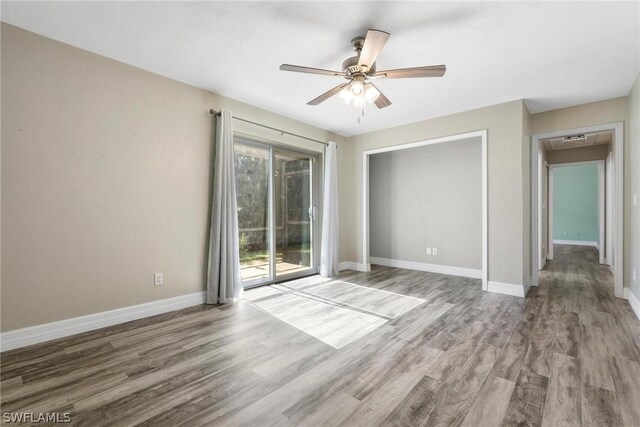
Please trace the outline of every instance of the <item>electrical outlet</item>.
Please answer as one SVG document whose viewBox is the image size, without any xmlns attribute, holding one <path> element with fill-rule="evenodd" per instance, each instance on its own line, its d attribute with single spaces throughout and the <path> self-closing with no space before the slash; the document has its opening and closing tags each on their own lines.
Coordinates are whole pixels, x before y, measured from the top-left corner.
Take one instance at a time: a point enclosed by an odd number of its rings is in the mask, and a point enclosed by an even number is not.
<svg viewBox="0 0 640 427">
<path fill-rule="evenodd" d="M 633 269 L 632 274 L 632 278 L 635 283 L 636 280 L 636 269 Z"/>
<path fill-rule="evenodd" d="M 437 248 L 433 248 L 432 250 L 432 254 L 434 255 L 438 255 L 438 250 Z"/>
<path fill-rule="evenodd" d="M 154 284 L 155 286 L 159 286 L 163 284 L 163 273 L 155 273 L 154 276 Z"/>
<path fill-rule="evenodd" d="M 429 247 L 426 248 L 426 253 L 427 255 L 431 255 L 432 253 L 432 249 Z"/>
</svg>

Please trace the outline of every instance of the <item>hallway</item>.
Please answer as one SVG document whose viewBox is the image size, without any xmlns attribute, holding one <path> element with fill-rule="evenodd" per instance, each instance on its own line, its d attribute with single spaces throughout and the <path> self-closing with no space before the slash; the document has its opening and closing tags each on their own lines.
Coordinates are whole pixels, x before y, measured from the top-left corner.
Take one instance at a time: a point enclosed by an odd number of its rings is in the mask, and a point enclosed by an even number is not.
<svg viewBox="0 0 640 427">
<path fill-rule="evenodd" d="M 537 291 L 552 295 L 562 295 L 566 296 L 569 291 L 577 300 L 594 297 L 605 304 L 614 297 L 614 289 L 613 276 L 608 265 L 601 265 L 598 261 L 598 249 L 591 246 L 579 246 L 554 244 L 554 260 L 547 260 L 544 269 L 540 271 L 540 285 Z M 601 306 L 597 311 L 608 311 Z M 562 303 L 570 303 L 571 297 Z M 572 308 L 568 311 L 580 312 Z"/>
<path fill-rule="evenodd" d="M 608 266 L 598 264 L 598 251 L 595 247 L 583 246 L 554 245 L 554 260 L 547 262 L 545 269 L 540 272 L 540 286 L 531 290 L 527 298 L 528 312 L 537 319 L 530 335 L 535 338 L 527 353 L 525 365 L 532 371 L 549 378 L 549 387 L 544 414 L 555 412 L 549 405 L 564 402 L 555 409 L 565 412 L 561 418 L 579 420 L 585 425 L 640 425 L 640 334 L 640 323 L 626 300 L 613 297 L 613 278 Z"/>
</svg>

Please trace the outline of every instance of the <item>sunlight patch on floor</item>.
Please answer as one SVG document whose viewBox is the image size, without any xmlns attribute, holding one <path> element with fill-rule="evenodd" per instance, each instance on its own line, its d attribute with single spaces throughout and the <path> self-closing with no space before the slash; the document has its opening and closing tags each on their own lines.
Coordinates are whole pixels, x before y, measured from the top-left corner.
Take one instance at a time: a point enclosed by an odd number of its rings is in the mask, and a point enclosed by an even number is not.
<svg viewBox="0 0 640 427">
<path fill-rule="evenodd" d="M 282 287 L 298 289 L 307 293 L 333 301 L 368 311 L 375 314 L 391 318 L 395 318 L 403 314 L 417 306 L 425 302 L 425 300 L 418 298 L 378 289 L 362 286 L 347 282 L 337 280 L 335 281 L 327 281 L 309 285 L 291 284 L 288 282 L 281 284 Z"/>
<path fill-rule="evenodd" d="M 313 276 L 312 277 L 249 290 L 245 293 L 245 297 L 252 305 L 337 349 L 341 348 L 375 330 L 389 321 L 426 302 L 422 299 L 358 285 L 352 283 Z"/>
<path fill-rule="evenodd" d="M 387 320 L 376 316 L 322 302 L 303 296 L 291 294 L 283 294 L 277 297 L 254 302 L 254 305 L 275 317 L 316 338 L 335 348 L 339 349 L 385 324 Z"/>
</svg>

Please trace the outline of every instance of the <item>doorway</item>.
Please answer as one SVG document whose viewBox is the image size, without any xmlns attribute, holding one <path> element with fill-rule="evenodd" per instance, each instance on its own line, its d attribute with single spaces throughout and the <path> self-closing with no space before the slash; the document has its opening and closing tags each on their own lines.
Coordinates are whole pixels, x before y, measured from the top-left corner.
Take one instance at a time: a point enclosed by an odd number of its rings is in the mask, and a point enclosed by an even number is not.
<svg viewBox="0 0 640 427">
<path fill-rule="evenodd" d="M 552 214 L 553 170 L 564 166 L 597 160 L 599 197 L 598 202 L 599 221 L 598 236 L 591 241 L 597 241 L 599 263 L 610 264 L 614 279 L 614 293 L 616 297 L 623 298 L 623 236 L 622 232 L 623 218 L 623 123 L 618 123 L 607 124 L 538 134 L 532 137 L 531 174 L 532 191 L 531 204 L 532 224 L 538 232 L 531 233 L 532 243 L 532 284 L 538 287 L 539 271 L 547 259 L 553 259 L 553 218 Z M 590 150 L 582 149 L 579 156 L 577 150 L 572 150 L 606 143 L 610 149 L 593 158 L 595 149 Z M 554 152 L 553 162 L 546 158 L 545 153 Z M 556 241 L 573 243 L 571 239 L 562 239 L 555 236 Z M 609 138 L 606 142 L 601 138 Z"/>
<path fill-rule="evenodd" d="M 547 221 L 548 225 L 548 249 L 547 258 L 553 261 L 554 253 L 554 244 L 558 244 L 578 246 L 591 246 L 598 249 L 598 264 L 605 264 L 605 247 L 610 244 L 605 237 L 605 229 L 606 217 L 611 217 L 611 212 L 605 211 L 605 160 L 600 160 L 588 161 L 551 164 L 548 168 L 548 199 L 549 213 Z"/>
<path fill-rule="evenodd" d="M 315 155 L 304 152 L 240 138 L 234 140 L 234 154 L 238 216 L 241 277 L 245 289 L 317 273 L 318 267 L 316 237 L 317 210 L 316 206 L 317 164 Z"/>
<path fill-rule="evenodd" d="M 377 154 L 417 148 L 437 144 L 449 143 L 474 138 L 481 144 L 481 269 L 478 276 L 482 281 L 482 290 L 486 291 L 511 294 L 519 296 L 520 289 L 512 289 L 499 282 L 489 282 L 488 277 L 488 186 L 488 157 L 487 153 L 488 135 L 486 130 L 477 131 L 403 144 L 363 151 L 362 198 L 363 211 L 362 226 L 362 245 L 364 270 L 369 272 L 371 268 L 370 245 L 371 241 L 370 230 L 370 173 L 370 157 Z M 436 265 L 412 262 L 406 263 L 392 262 L 391 266 L 402 268 L 410 268 L 418 270 L 469 276 L 470 269 L 462 268 L 457 268 L 454 273 L 450 267 L 446 272 L 440 269 L 436 270 Z"/>
</svg>

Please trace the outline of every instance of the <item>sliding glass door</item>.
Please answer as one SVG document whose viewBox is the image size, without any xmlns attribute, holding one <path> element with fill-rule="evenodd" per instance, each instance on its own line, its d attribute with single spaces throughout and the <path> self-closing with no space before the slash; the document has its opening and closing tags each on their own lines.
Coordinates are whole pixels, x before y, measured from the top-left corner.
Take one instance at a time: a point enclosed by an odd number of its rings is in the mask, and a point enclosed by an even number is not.
<svg viewBox="0 0 640 427">
<path fill-rule="evenodd" d="M 311 184 L 312 161 L 310 157 L 290 152 L 275 152 L 274 184 L 275 194 L 276 238 L 276 275 L 283 275 L 301 271 L 312 268 L 312 234 L 313 211 Z"/>
<path fill-rule="evenodd" d="M 235 160 L 240 248 L 241 275 L 245 288 L 273 282 L 284 279 L 316 273 L 317 269 L 315 238 L 316 231 L 315 184 L 316 162 L 314 156 L 310 154 L 277 148 L 266 144 L 237 139 L 235 143 Z"/>
<path fill-rule="evenodd" d="M 234 143 L 237 204 L 239 235 L 239 247 L 241 267 L 241 276 L 243 281 L 263 281 L 271 278 L 271 265 L 269 253 L 270 243 L 269 227 L 270 179 L 270 148 L 252 144 Z"/>
</svg>

